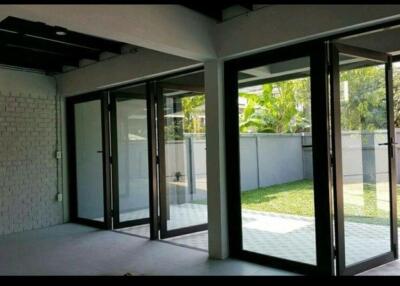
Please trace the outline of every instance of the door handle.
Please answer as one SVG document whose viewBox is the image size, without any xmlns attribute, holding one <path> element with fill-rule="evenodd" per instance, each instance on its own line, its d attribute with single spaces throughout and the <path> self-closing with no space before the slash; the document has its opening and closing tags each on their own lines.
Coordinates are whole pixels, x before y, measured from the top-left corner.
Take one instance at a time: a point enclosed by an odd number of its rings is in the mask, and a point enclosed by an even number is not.
<svg viewBox="0 0 400 286">
<path fill-rule="evenodd" d="M 389 143 L 390 142 L 386 142 L 384 143 L 380 143 L 378 144 L 379 146 L 392 144 L 392 145 L 396 145 L 399 143 L 395 142 Z"/>
<path fill-rule="evenodd" d="M 384 145 L 389 146 L 389 154 L 390 158 L 394 159 L 394 145 L 397 145 L 398 143 L 394 141 L 393 140 L 391 137 L 390 142 L 380 143 L 377 145 L 380 146 Z"/>
<path fill-rule="evenodd" d="M 103 153 L 103 151 L 102 150 L 98 150 L 97 153 Z"/>
</svg>

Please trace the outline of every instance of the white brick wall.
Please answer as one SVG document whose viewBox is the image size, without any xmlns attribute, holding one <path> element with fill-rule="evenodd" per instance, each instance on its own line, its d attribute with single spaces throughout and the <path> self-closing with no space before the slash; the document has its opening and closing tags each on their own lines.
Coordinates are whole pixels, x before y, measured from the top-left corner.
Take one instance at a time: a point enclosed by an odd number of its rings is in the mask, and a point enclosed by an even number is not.
<svg viewBox="0 0 400 286">
<path fill-rule="evenodd" d="M 57 185 L 57 162 L 54 155 L 56 148 L 56 122 L 55 89 L 48 77 L 41 75 L 11 71 L 4 72 L 0 70 L 0 234 L 5 234 L 38 228 L 62 223 L 62 204 L 56 201 Z M 43 79 L 34 77 L 44 77 L 44 85 L 38 87 L 38 81 Z M 1 84 L 7 80 L 7 85 Z M 35 83 L 30 86 L 30 81 Z M 10 80 L 13 84 L 9 84 Z"/>
</svg>

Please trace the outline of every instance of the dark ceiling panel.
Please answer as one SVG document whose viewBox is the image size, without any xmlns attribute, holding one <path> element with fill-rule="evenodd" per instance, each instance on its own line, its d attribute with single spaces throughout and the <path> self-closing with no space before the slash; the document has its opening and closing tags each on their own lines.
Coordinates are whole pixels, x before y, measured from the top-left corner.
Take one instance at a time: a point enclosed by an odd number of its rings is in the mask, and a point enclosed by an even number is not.
<svg viewBox="0 0 400 286">
<path fill-rule="evenodd" d="M 6 48 L 2 47 L 4 48 L 0 48 L 0 64 L 21 67 L 26 68 L 43 70 L 43 71 L 55 73 L 62 71 L 62 65 L 46 57 L 39 55 L 34 56 L 30 53 L 22 53 L 13 49 Z"/>
<path fill-rule="evenodd" d="M 35 50 L 45 52 L 50 54 L 67 55 L 73 58 L 80 59 L 85 58 L 93 60 L 98 60 L 100 52 L 88 49 L 75 46 L 67 45 L 57 42 L 49 41 L 38 38 L 32 37 L 27 36 L 15 33 L 7 32 L 0 30 L 0 46 L 14 46 L 23 47 L 27 49 Z"/>
<path fill-rule="evenodd" d="M 60 65 L 65 65 L 77 67 L 79 66 L 79 59 L 74 58 L 67 55 L 54 54 L 50 54 L 46 52 L 38 51 L 21 47 L 11 46 L 13 45 L 9 46 L 4 46 L 0 47 L 0 50 L 7 54 L 11 54 L 11 53 L 22 56 L 31 58 L 38 61 L 41 60 L 45 60 L 51 62 L 56 63 Z"/>
<path fill-rule="evenodd" d="M 10 16 L 0 22 L 0 29 L 10 30 L 18 33 L 37 37 L 66 44 L 67 45 L 73 45 L 83 47 L 97 51 L 106 51 L 120 54 L 122 43 L 91 36 L 71 31 L 64 28 L 47 25 L 43 23 L 30 21 Z M 62 31 L 66 33 L 65 35 L 57 35 L 56 31 Z"/>
<path fill-rule="evenodd" d="M 0 22 L 0 64 L 41 70 L 52 73 L 62 72 L 64 66 L 69 66 L 78 67 L 81 60 L 86 59 L 98 61 L 102 52 L 111 52 L 117 54 L 121 54 L 121 49 L 125 44 L 121 42 L 109 40 L 68 30 L 62 27 L 50 26 L 44 23 L 31 21 L 10 16 Z"/>
</svg>

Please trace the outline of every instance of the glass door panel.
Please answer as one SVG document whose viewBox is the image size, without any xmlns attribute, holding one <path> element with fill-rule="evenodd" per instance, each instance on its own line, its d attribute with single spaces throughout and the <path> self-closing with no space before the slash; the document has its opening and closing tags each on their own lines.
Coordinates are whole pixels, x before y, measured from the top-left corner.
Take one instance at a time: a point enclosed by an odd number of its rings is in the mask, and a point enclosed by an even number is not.
<svg viewBox="0 0 400 286">
<path fill-rule="evenodd" d="M 352 274 L 377 265 L 381 261 L 393 259 L 394 255 L 393 233 L 397 231 L 394 227 L 392 216 L 392 187 L 393 134 L 393 123 L 389 112 L 394 112 L 390 109 L 392 92 L 388 89 L 390 78 L 391 65 L 389 56 L 358 48 L 339 45 L 333 47 L 333 65 L 337 65 L 333 69 L 333 109 L 335 140 L 336 178 L 337 222 L 338 268 L 339 274 Z"/>
<path fill-rule="evenodd" d="M 207 229 L 207 178 L 206 174 L 205 103 L 203 71 L 164 80 L 158 83 L 159 87 L 159 103 L 158 122 L 160 162 L 160 200 L 161 222 L 161 238 Z"/>
<path fill-rule="evenodd" d="M 112 118 L 113 152 L 114 198 L 114 227 L 116 228 L 147 223 L 149 222 L 149 166 L 148 161 L 149 157 L 148 146 L 147 110 L 146 85 L 144 84 L 110 92 L 111 93 L 112 107 Z"/>
<path fill-rule="evenodd" d="M 76 166 L 77 192 L 77 217 L 104 222 L 103 172 L 102 143 L 101 112 L 101 100 L 87 101 L 89 102 L 78 103 L 74 105 L 75 125 Z"/>
<path fill-rule="evenodd" d="M 93 93 L 67 99 L 68 135 L 69 156 L 70 164 L 69 164 L 71 195 L 71 220 L 102 228 L 106 228 L 110 227 L 111 217 L 108 210 L 109 206 L 109 180 L 107 168 L 109 154 L 107 136 L 104 135 L 107 124 L 107 118 L 105 115 L 106 97 L 101 93 Z"/>
<path fill-rule="evenodd" d="M 326 94 L 328 83 L 326 69 L 327 64 L 326 59 L 327 46 L 322 43 L 312 42 L 304 44 L 281 48 L 225 62 L 225 119 L 227 188 L 230 254 L 234 257 L 305 274 L 319 274 L 332 275 L 334 270 L 330 187 L 329 176 L 330 169 L 328 119 L 328 98 Z"/>
<path fill-rule="evenodd" d="M 313 158 L 311 110 L 310 57 L 303 57 L 238 71 L 238 120 L 240 135 L 240 175 L 242 242 L 243 250 L 250 252 L 312 265 L 316 265 L 316 239 L 314 201 Z"/>
</svg>

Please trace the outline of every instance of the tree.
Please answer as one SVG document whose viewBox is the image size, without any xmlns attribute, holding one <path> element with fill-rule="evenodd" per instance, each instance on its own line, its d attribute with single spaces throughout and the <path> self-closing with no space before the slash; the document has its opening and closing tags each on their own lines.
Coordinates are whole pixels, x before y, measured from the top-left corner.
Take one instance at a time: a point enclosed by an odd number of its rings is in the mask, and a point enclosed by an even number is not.
<svg viewBox="0 0 400 286">
<path fill-rule="evenodd" d="M 205 95 L 198 95 L 186 97 L 182 99 L 182 109 L 184 117 L 183 126 L 185 133 L 205 133 L 205 127 L 200 117 L 202 115 L 204 115 L 204 109 L 201 107 L 205 105 Z"/>
<path fill-rule="evenodd" d="M 377 65 L 379 66 L 374 66 L 352 69 L 347 71 L 343 71 L 339 74 L 342 87 L 346 81 L 348 84 L 348 97 L 343 89 L 341 93 L 341 126 L 343 130 L 365 130 L 372 131 L 378 129 L 385 129 L 387 120 L 386 115 L 386 98 L 385 75 L 385 70 L 383 65 Z"/>
<path fill-rule="evenodd" d="M 175 106 L 177 110 L 172 113 L 176 116 L 171 118 L 166 119 L 164 130 L 166 140 L 184 140 L 184 133 L 205 133 L 205 128 L 204 117 L 202 120 L 201 115 L 205 116 L 203 107 L 205 103 L 205 95 L 201 94 L 199 95 L 193 95 L 180 98 L 170 98 L 169 106 Z M 178 116 L 179 113 L 181 113 L 182 117 Z"/>
<path fill-rule="evenodd" d="M 394 63 L 393 74 L 393 95 L 394 115 L 394 124 L 396 128 L 400 128 L 400 66 L 395 64 Z"/>
<path fill-rule="evenodd" d="M 240 93 L 239 96 L 246 99 L 247 103 L 243 111 L 240 115 L 240 132 L 278 133 L 288 133 L 309 131 L 310 127 L 310 82 L 308 77 L 272 83 L 262 84 L 262 94 L 248 93 Z"/>
</svg>

